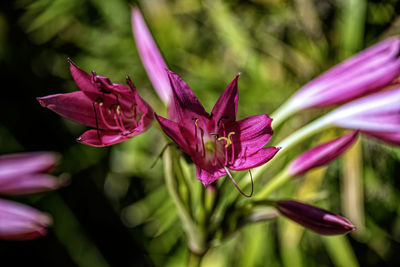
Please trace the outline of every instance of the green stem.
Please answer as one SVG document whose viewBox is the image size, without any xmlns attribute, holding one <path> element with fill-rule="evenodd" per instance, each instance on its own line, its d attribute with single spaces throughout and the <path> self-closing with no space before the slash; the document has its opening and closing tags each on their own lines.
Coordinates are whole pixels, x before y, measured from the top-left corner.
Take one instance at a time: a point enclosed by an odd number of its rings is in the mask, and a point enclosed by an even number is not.
<svg viewBox="0 0 400 267">
<path fill-rule="evenodd" d="M 205 242 L 205 238 L 203 233 L 198 226 L 193 220 L 189 213 L 185 208 L 185 206 L 179 194 L 178 188 L 176 182 L 176 178 L 174 174 L 174 168 L 177 163 L 175 159 L 175 154 L 173 148 L 169 147 L 165 152 L 163 157 L 164 163 L 165 179 L 167 188 L 178 210 L 178 213 L 188 238 L 189 249 L 199 254 L 203 254 L 206 249 Z"/>
<path fill-rule="evenodd" d="M 256 196 L 256 200 L 263 199 L 267 198 L 271 193 L 275 191 L 282 186 L 292 179 L 292 176 L 288 173 L 287 169 L 284 169 L 271 180 L 270 181 Z"/>
<path fill-rule="evenodd" d="M 271 118 L 273 118 L 272 125 L 272 129 L 277 129 L 283 122 L 297 111 L 297 110 L 290 102 L 290 100 L 280 106 L 276 111 L 271 114 Z"/>
</svg>

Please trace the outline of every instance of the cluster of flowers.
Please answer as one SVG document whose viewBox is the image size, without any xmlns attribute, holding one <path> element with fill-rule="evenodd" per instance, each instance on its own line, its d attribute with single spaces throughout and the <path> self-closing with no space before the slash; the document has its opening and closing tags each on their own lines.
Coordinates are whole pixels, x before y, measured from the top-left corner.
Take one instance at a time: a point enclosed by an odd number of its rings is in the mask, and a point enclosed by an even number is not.
<svg viewBox="0 0 400 267">
<path fill-rule="evenodd" d="M 92 127 L 76 140 L 85 144 L 98 147 L 109 146 L 129 139 L 147 130 L 155 118 L 161 128 L 196 165 L 197 177 L 206 187 L 221 177 L 227 175 L 234 181 L 228 170 L 240 171 L 252 169 L 268 162 L 280 151 L 280 147 L 265 147 L 272 136 L 272 119 L 265 114 L 250 117 L 240 120 L 236 118 L 238 103 L 238 74 L 228 86 L 217 101 L 211 113 L 207 113 L 190 88 L 179 76 L 168 69 L 138 9 L 134 8 L 132 12 L 132 23 L 135 41 L 144 66 L 155 89 L 168 108 L 168 119 L 155 114 L 150 106 L 139 95 L 131 80 L 127 77 L 127 85 L 113 83 L 107 78 L 98 75 L 93 71 L 91 76 L 69 60 L 72 77 L 81 91 L 47 96 L 38 98 L 40 104 L 65 117 Z M 354 131 L 348 134 L 312 148 L 293 160 L 288 169 L 289 174 L 294 177 L 300 175 L 313 168 L 328 164 L 347 150 L 356 140 L 361 133 L 398 145 L 400 144 L 400 87 L 396 87 L 400 70 L 400 39 L 390 38 L 367 49 L 333 68 L 307 84 L 288 100 L 277 113 L 280 122 L 294 113 L 308 108 L 325 107 L 335 105 L 342 105 L 323 117 L 323 125 L 333 125 Z M 318 208 L 291 200 L 274 201 L 276 208 L 281 214 L 321 234 L 344 234 L 356 228 L 346 219 Z M 48 218 L 41 215 L 35 222 L 41 229 L 34 231 L 29 237 L 43 232 L 43 226 L 48 223 Z M 13 233 L 2 229 L 11 224 L 0 222 L 0 237 L 9 236 Z M 8 203 L 0 201 L 0 213 L 7 209 Z M 3 167 L 0 161 L 0 175 Z"/>
</svg>

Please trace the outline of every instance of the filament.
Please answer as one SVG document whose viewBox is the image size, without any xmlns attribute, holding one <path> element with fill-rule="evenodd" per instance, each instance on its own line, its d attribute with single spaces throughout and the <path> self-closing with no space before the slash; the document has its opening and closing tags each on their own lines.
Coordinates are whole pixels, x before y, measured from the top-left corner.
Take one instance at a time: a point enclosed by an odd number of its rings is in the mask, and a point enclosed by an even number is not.
<svg viewBox="0 0 400 267">
<path fill-rule="evenodd" d="M 243 192 L 239 187 L 231 174 L 226 166 L 224 166 L 225 171 L 226 171 L 228 176 L 229 176 L 232 181 L 234 185 L 241 194 L 247 198 L 249 198 L 253 195 L 254 189 L 254 187 L 252 175 L 250 170 L 249 170 L 251 182 L 252 190 L 251 188 L 251 193 L 248 195 Z"/>
</svg>

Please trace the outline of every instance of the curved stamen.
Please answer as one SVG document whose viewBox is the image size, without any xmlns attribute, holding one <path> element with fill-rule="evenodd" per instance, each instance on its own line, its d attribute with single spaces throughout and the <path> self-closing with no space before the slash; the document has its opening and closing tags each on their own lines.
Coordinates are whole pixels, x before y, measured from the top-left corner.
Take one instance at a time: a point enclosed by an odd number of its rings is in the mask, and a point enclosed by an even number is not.
<svg viewBox="0 0 400 267">
<path fill-rule="evenodd" d="M 202 157 L 204 158 L 206 153 L 205 149 L 204 136 L 204 131 L 200 126 L 199 128 L 201 133 L 201 137 L 202 151 Z"/>
<path fill-rule="evenodd" d="M 230 178 L 232 181 L 234 185 L 238 190 L 241 194 L 247 198 L 249 198 L 253 195 L 254 189 L 254 187 L 252 175 L 250 170 L 249 170 L 251 182 L 252 190 L 251 188 L 251 193 L 248 195 L 243 192 L 239 187 L 231 174 L 226 166 L 224 166 L 224 168 L 227 174 Z"/>
<path fill-rule="evenodd" d="M 196 152 L 198 152 L 198 144 L 197 139 L 198 133 L 197 135 L 197 130 L 198 124 L 197 126 L 198 118 L 193 118 L 191 119 L 195 121 L 194 124 L 195 125 L 194 130 L 195 134 L 196 146 Z"/>
<path fill-rule="evenodd" d="M 102 108 L 104 104 L 103 102 L 99 102 L 97 101 L 94 103 L 98 104 L 99 107 L 98 107 L 100 115 L 101 118 L 104 125 L 109 129 L 114 130 L 118 130 L 119 128 L 117 123 L 117 126 L 113 126 L 108 123 L 103 113 L 103 108 Z M 110 113 L 111 113 L 110 109 L 109 112 Z"/>
</svg>

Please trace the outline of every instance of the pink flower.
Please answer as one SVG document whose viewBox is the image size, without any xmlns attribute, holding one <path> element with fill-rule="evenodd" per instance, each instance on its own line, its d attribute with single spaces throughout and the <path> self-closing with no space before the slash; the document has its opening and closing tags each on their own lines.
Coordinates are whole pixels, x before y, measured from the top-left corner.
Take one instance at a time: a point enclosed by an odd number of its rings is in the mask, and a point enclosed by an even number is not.
<svg viewBox="0 0 400 267">
<path fill-rule="evenodd" d="M 380 139 L 395 144 L 400 145 L 400 87 L 394 89 L 369 95 L 346 104 L 336 109 L 326 116 L 327 121 L 335 125 L 345 128 L 359 130 L 363 133 Z"/>
<path fill-rule="evenodd" d="M 132 26 L 134 38 L 141 60 L 150 79 L 153 86 L 162 100 L 167 104 L 169 104 L 172 94 L 172 93 L 167 73 L 166 72 L 167 66 L 155 42 L 152 37 L 151 33 L 148 29 L 140 11 L 138 8 L 132 8 L 131 15 Z"/>
<path fill-rule="evenodd" d="M 357 98 L 380 90 L 395 82 L 400 72 L 400 59 L 399 55 L 400 49 L 400 40 L 397 36 L 383 41 L 363 51 L 331 69 L 302 87 L 289 101 L 288 105 L 294 109 L 299 110 L 312 107 L 322 107 L 344 103 Z"/>
<path fill-rule="evenodd" d="M 298 223 L 303 226 L 312 230 L 320 234 L 326 235 L 330 235 L 345 234 L 356 229 L 356 227 L 347 219 L 343 217 L 336 215 L 325 210 L 302 203 L 294 201 L 288 200 L 281 200 L 277 202 L 276 206 L 280 213 L 286 217 Z"/>
<path fill-rule="evenodd" d="M 20 204 L 10 201 L 0 199 L 0 238 L 4 239 L 15 240 L 22 240 L 33 239 L 42 236 L 46 235 L 47 231 L 46 229 L 51 223 L 51 219 L 48 215 L 44 214 L 33 208 Z"/>
<path fill-rule="evenodd" d="M 130 88 L 122 84 L 113 84 L 108 78 L 99 76 L 94 71 L 92 76 L 91 76 L 78 67 L 71 61 L 69 60 L 71 73 L 76 83 L 81 90 L 76 92 L 51 95 L 37 98 L 41 105 L 50 109 L 62 116 L 89 126 L 96 129 L 86 131 L 77 141 L 93 146 L 99 147 L 112 145 L 129 139 L 143 132 L 149 128 L 153 120 L 153 112 L 151 108 L 138 94 L 135 87 L 128 77 L 127 82 Z"/>
<path fill-rule="evenodd" d="M 289 173 L 293 176 L 301 175 L 302 174 L 313 168 L 326 165 L 334 160 L 344 153 L 347 149 L 351 147 L 353 143 L 357 140 L 358 134 L 359 132 L 355 131 L 353 132 L 317 146 L 303 153 L 290 163 L 288 170 Z"/>
<path fill-rule="evenodd" d="M 27 194 L 56 189 L 65 184 L 65 180 L 56 179 L 45 173 L 57 163 L 59 158 L 57 154 L 50 152 L 35 152 L 29 153 L 15 154 L 0 156 L 0 194 L 16 195 L 21 194 Z M 0 238 L 7 239 L 15 239 L 22 240 L 35 238 L 47 234 L 46 227 L 50 225 L 52 219 L 47 215 L 42 213 L 30 207 L 10 201 L 0 199 Z"/>
<path fill-rule="evenodd" d="M 236 121 L 238 98 L 238 74 L 227 87 L 218 100 L 210 115 L 206 112 L 188 85 L 175 73 L 168 71 L 168 75 L 170 80 L 173 93 L 172 107 L 175 121 L 158 116 L 156 117 L 163 131 L 189 156 L 196 165 L 197 177 L 206 186 L 228 173 L 228 169 L 237 171 L 246 170 L 259 166 L 267 162 L 278 152 L 279 148 L 273 147 L 264 148 L 272 136 L 271 119 L 266 115 L 261 115 L 249 117 L 242 120 Z"/>
</svg>

